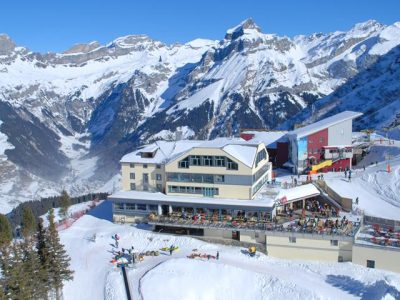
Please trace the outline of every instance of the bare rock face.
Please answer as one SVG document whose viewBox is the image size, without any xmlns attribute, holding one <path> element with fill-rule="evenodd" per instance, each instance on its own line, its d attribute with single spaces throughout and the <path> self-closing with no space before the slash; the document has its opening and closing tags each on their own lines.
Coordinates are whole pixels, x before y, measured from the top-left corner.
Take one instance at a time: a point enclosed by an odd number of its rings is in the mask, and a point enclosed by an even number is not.
<svg viewBox="0 0 400 300">
<path fill-rule="evenodd" d="M 87 53 L 93 51 L 93 50 L 98 48 L 101 47 L 101 44 L 95 41 L 88 44 L 77 44 L 72 47 L 63 53 L 66 54 L 72 54 L 83 53 Z"/>
</svg>

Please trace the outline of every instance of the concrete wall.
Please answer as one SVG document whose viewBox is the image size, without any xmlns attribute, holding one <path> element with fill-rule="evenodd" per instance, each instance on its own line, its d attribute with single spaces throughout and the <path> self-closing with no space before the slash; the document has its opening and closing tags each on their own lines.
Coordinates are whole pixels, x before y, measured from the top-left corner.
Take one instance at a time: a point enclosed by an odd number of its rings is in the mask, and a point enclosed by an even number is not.
<svg viewBox="0 0 400 300">
<path fill-rule="evenodd" d="M 144 215 L 130 215 L 117 213 L 113 213 L 113 222 L 118 223 L 131 223 L 142 222 L 146 216 Z"/>
<path fill-rule="evenodd" d="M 348 120 L 343 122 L 342 122 L 332 126 L 328 128 L 328 146 L 331 145 L 351 145 L 352 143 L 352 120 Z"/>
<path fill-rule="evenodd" d="M 258 233 L 254 232 L 240 232 L 240 240 L 241 242 L 254 243 L 261 243 L 265 244 L 266 240 L 266 236 L 265 233 L 261 232 Z"/>
<path fill-rule="evenodd" d="M 209 229 L 204 229 L 204 236 L 207 237 L 216 238 L 220 238 L 231 239 L 232 237 L 232 231 L 228 230 Z"/>
<path fill-rule="evenodd" d="M 375 268 L 387 270 L 400 273 L 400 250 L 393 250 L 389 248 L 380 247 L 374 246 L 363 246 L 355 244 L 353 247 L 352 255 L 353 254 L 352 262 L 361 265 L 365 267 L 367 266 L 367 260 L 371 260 L 375 261 Z"/>
<path fill-rule="evenodd" d="M 280 258 L 289 259 L 309 260 L 337 262 L 342 255 L 343 261 L 347 261 L 351 260 L 351 242 L 338 241 L 338 246 L 331 245 L 331 240 L 306 239 L 302 238 L 296 238 L 296 243 L 289 243 L 289 237 L 271 236 L 267 235 L 266 242 L 266 246 L 268 255 Z"/>
<path fill-rule="evenodd" d="M 122 179 L 122 186 L 124 191 L 128 191 L 131 190 L 130 182 L 136 184 L 136 190 L 143 191 L 143 174 L 147 172 L 149 180 L 148 186 L 150 191 L 156 191 L 157 184 L 161 184 L 163 192 L 165 189 L 165 165 L 160 165 L 161 169 L 158 169 L 156 164 L 147 164 L 147 168 L 144 168 L 142 164 L 135 163 L 133 168 L 131 168 L 130 163 L 121 163 Z M 130 179 L 130 173 L 135 173 L 135 179 Z M 157 177 L 156 174 L 161 174 L 161 181 L 156 180 Z"/>
</svg>

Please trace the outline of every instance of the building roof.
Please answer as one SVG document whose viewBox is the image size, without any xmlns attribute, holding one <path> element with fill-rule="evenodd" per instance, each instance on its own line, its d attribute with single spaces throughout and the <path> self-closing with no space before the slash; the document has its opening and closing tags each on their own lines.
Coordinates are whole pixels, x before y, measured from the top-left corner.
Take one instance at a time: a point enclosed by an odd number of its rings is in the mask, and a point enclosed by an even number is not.
<svg viewBox="0 0 400 300">
<path fill-rule="evenodd" d="M 340 113 L 311 124 L 304 127 L 299 128 L 288 133 L 290 135 L 296 135 L 298 139 L 299 138 L 304 137 L 322 130 L 324 129 L 345 121 L 354 119 L 364 114 L 357 112 L 349 111 L 345 111 Z"/>
<path fill-rule="evenodd" d="M 285 131 L 255 131 L 249 130 L 251 131 L 245 131 L 242 133 L 247 134 L 252 134 L 253 138 L 248 141 L 248 143 L 256 143 L 263 142 L 267 148 L 272 149 L 276 149 L 277 147 L 277 142 L 282 142 L 287 141 L 286 134 L 289 132 Z"/>
<path fill-rule="evenodd" d="M 279 193 L 275 199 L 279 200 L 285 197 L 287 202 L 291 202 L 295 201 L 309 198 L 314 197 L 320 195 L 320 191 L 312 184 L 307 184 L 299 186 L 293 188 L 285 189 L 281 189 Z"/>
<path fill-rule="evenodd" d="M 266 197 L 249 200 L 232 199 L 216 198 L 205 197 L 175 196 L 166 195 L 159 192 L 158 193 L 139 191 L 119 191 L 107 197 L 112 200 L 137 200 L 138 202 L 143 201 L 148 203 L 150 202 L 154 202 L 154 204 L 161 204 L 159 203 L 180 205 L 187 204 L 191 204 L 204 207 L 211 206 L 217 206 L 241 208 L 245 207 L 258 208 L 273 208 L 275 203 L 274 199 Z"/>
<path fill-rule="evenodd" d="M 257 148 L 260 143 L 249 143 L 243 139 L 239 138 L 216 138 L 218 139 L 203 141 L 205 140 L 191 140 L 169 141 L 157 141 L 153 144 L 147 145 L 137 150 L 122 157 L 120 162 L 131 163 L 148 163 L 159 164 L 166 163 L 185 153 L 194 148 L 216 148 L 221 149 L 247 166 L 252 167 L 257 153 Z M 155 153 L 154 157 L 142 157 L 141 152 Z"/>
</svg>

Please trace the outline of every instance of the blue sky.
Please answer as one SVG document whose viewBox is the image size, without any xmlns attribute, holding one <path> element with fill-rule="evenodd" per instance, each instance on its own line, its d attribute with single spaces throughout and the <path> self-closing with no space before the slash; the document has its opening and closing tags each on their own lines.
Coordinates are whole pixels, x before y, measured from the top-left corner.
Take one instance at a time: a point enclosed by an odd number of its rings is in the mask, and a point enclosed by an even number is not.
<svg viewBox="0 0 400 300">
<path fill-rule="evenodd" d="M 222 39 L 226 30 L 251 16 L 264 32 L 290 36 L 320 32 L 327 32 L 350 29 L 357 22 L 375 19 L 385 24 L 391 24 L 400 20 L 400 0 L 394 0 L 287 0 L 264 1 L 248 0 L 244 1 L 232 0 L 204 0 L 200 1 L 190 0 L 144 0 L 140 1 L 134 0 L 99 0 L 95 1 L 83 0 L 54 0 L 50 1 L 34 0 L 3 0 L 0 6 L 0 33 L 7 33 L 16 43 L 41 52 L 65 50 L 74 44 L 96 40 L 104 44 L 120 36 L 131 34 L 146 34 L 153 38 L 167 43 L 186 42 L 199 37 L 213 39 Z"/>
</svg>

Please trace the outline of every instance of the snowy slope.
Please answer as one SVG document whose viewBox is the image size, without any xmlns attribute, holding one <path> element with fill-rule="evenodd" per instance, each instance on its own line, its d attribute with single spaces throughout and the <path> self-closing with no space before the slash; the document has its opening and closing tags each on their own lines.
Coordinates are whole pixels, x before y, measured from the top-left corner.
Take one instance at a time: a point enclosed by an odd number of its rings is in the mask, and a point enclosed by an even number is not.
<svg viewBox="0 0 400 300">
<path fill-rule="evenodd" d="M 168 255 L 161 255 L 157 257 L 148 257 L 134 269 L 127 269 L 132 298 L 145 300 L 160 299 L 285 299 L 359 299 L 363 297 L 367 299 L 394 299 L 399 296 L 400 277 L 398 274 L 366 268 L 348 263 L 314 263 L 299 261 L 290 261 L 272 258 L 261 254 L 259 257 L 251 258 L 241 253 L 240 248 L 209 244 L 187 237 L 156 234 L 130 226 L 118 225 L 89 216 L 84 216 L 67 229 L 59 233 L 72 260 L 72 267 L 75 272 L 73 281 L 65 284 L 64 291 L 64 299 L 126 299 L 122 276 L 119 270 L 110 263 L 112 256 L 111 236 L 117 233 L 121 236 L 120 247 L 130 248 L 133 244 L 136 251 L 154 250 L 173 244 L 180 247 L 180 251 L 174 253 L 172 257 Z M 216 251 L 220 251 L 220 260 L 190 260 L 185 257 L 195 248 L 200 252 L 215 255 Z M 97 233 L 95 242 L 91 241 L 94 233 Z"/>
</svg>

